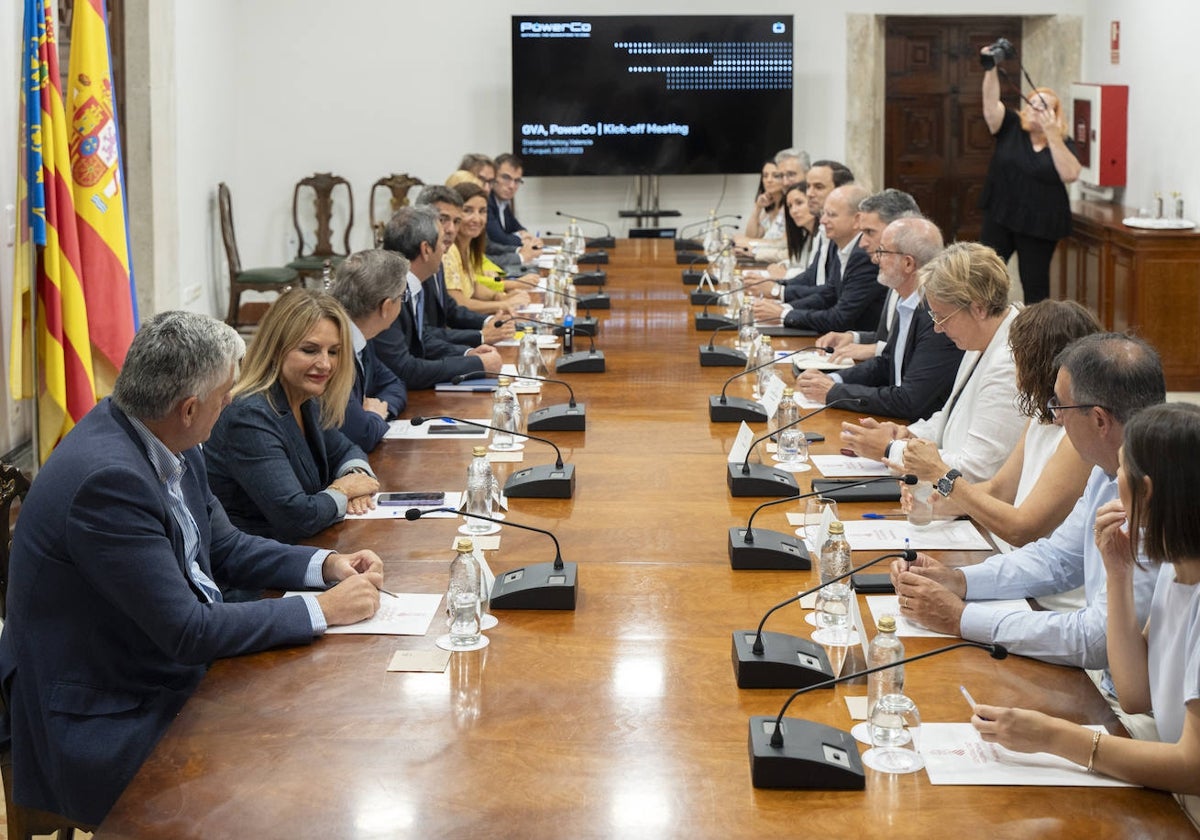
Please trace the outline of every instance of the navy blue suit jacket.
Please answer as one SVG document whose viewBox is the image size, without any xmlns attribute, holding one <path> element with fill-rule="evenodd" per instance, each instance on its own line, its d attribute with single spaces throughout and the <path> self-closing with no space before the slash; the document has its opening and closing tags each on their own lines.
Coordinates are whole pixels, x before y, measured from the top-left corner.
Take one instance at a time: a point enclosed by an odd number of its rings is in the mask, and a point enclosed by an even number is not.
<svg viewBox="0 0 1200 840">
<path fill-rule="evenodd" d="M 521 239 L 517 232 L 526 228 L 516 219 L 514 209 L 511 202 L 502 224 L 500 216 L 498 201 L 493 192 L 488 197 L 487 206 L 487 223 L 486 228 L 488 240 L 501 245 L 516 246 L 521 245 Z"/>
<path fill-rule="evenodd" d="M 234 524 L 246 531 L 290 543 L 316 533 L 341 519 L 344 514 L 333 496 L 323 490 L 352 465 L 368 466 L 365 453 L 338 429 L 321 429 L 317 400 L 309 399 L 300 406 L 306 428 L 302 431 L 290 412 L 281 384 L 277 383 L 267 392 L 237 397 L 220 416 L 204 449 L 210 485 Z"/>
<path fill-rule="evenodd" d="M 0 684 L 7 699 L 7 712 L 0 724 L 0 738 L 11 745 L 15 802 L 94 824 L 100 822 L 202 678 L 211 660 L 312 640 L 312 624 L 302 598 L 272 599 L 240 604 L 208 603 L 184 572 L 183 538 L 168 506 L 166 489 L 157 477 L 136 434 L 125 415 L 106 398 L 65 437 L 32 484 L 14 533 L 5 625 L 0 638 Z M 186 450 L 182 492 L 200 532 L 198 564 L 219 585 L 300 589 L 313 550 L 249 536 L 235 529 L 208 488 L 204 461 L 198 449 Z"/>
<path fill-rule="evenodd" d="M 937 333 L 927 310 L 919 305 L 913 315 L 904 348 L 897 348 L 898 316 L 881 354 L 840 372 L 844 384 L 837 384 L 826 394 L 826 402 L 847 397 L 859 397 L 867 400 L 867 404 L 859 410 L 864 413 L 899 418 L 911 422 L 928 417 L 943 406 L 950 394 L 963 353 L 946 335 Z M 893 361 L 898 350 L 901 354 L 901 386 L 896 386 Z"/>
<path fill-rule="evenodd" d="M 483 313 L 476 312 L 458 303 L 446 290 L 443 271 L 440 267 L 437 272 L 423 282 L 426 330 L 434 329 L 440 330 L 443 338 L 453 344 L 477 348 L 482 342 L 481 330 L 488 316 Z"/>
<path fill-rule="evenodd" d="M 364 348 L 361 355 L 361 368 L 357 363 L 354 383 L 341 429 L 342 433 L 365 452 L 369 452 L 375 448 L 388 430 L 388 420 L 395 419 L 407 406 L 407 390 L 403 382 L 385 365 L 379 361 L 369 342 Z M 384 419 L 374 412 L 363 409 L 364 396 L 383 400 L 388 405 L 388 418 Z"/>
<path fill-rule="evenodd" d="M 872 330 L 877 326 L 888 289 L 877 282 L 878 267 L 861 248 L 855 247 L 835 282 L 816 287 L 811 295 L 792 301 L 793 309 L 784 315 L 783 324 L 788 327 L 813 330 L 819 334 L 831 331 Z"/>
<path fill-rule="evenodd" d="M 409 390 L 428 389 L 440 382 L 448 381 L 457 375 L 483 370 L 483 361 L 477 356 L 466 356 L 458 345 L 453 345 L 438 337 L 427 327 L 422 335 L 417 335 L 416 323 L 410 306 L 406 303 L 401 309 L 400 314 L 389 328 L 368 342 L 381 362 L 403 380 Z"/>
</svg>

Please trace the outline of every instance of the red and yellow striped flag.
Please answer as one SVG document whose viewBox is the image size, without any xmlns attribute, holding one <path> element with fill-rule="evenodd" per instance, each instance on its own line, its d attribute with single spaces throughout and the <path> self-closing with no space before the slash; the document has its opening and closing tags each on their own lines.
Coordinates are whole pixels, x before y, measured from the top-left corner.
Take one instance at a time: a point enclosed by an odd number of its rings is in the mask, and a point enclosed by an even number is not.
<svg viewBox="0 0 1200 840">
<path fill-rule="evenodd" d="M 112 75 L 104 0 L 76 0 L 73 17 L 69 69 L 66 93 L 69 119 L 71 178 L 81 260 L 85 268 L 82 278 L 93 357 L 97 396 L 107 396 L 136 330 L 136 298 L 129 258 L 125 193 L 122 179 L 120 135 L 113 93 Z"/>
<path fill-rule="evenodd" d="M 25 0 L 20 149 L 23 164 L 25 212 L 21 220 L 15 258 L 13 353 L 11 358 L 10 387 L 16 399 L 35 395 L 30 360 L 36 350 L 38 378 L 39 457 L 43 462 L 55 445 L 96 403 L 85 297 L 80 280 L 81 262 L 71 187 L 67 129 L 60 87 L 53 10 L 41 0 Z M 32 332 L 26 322 L 30 289 L 29 266 L 34 265 L 37 321 Z"/>
</svg>

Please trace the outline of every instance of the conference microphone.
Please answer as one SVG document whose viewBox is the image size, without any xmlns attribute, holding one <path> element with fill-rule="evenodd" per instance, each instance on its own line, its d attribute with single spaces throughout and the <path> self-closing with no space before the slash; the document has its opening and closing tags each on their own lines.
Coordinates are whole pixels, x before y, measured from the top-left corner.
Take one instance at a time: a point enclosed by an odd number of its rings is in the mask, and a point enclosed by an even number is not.
<svg viewBox="0 0 1200 840">
<path fill-rule="evenodd" d="M 904 559 L 911 562 L 917 558 L 917 551 L 908 549 L 883 555 L 775 605 L 764 614 L 756 631 L 735 631 L 733 635 L 733 662 L 738 688 L 789 688 L 814 686 L 835 677 L 823 647 L 811 640 L 787 634 L 764 632 L 763 627 L 767 619 L 776 611 L 824 588 L 845 579 L 886 559 Z"/>
<path fill-rule="evenodd" d="M 697 330 L 711 330 L 722 324 L 736 324 L 737 320 L 721 315 L 709 314 L 708 309 L 709 301 L 706 301 L 701 312 L 694 315 L 694 325 Z M 716 294 L 704 293 L 709 295 L 713 304 L 717 303 L 721 299 L 768 282 L 775 282 L 770 278 L 765 278 L 747 283 L 743 283 L 738 288 Z"/>
<path fill-rule="evenodd" d="M 577 589 L 577 563 L 563 563 L 559 541 L 550 531 L 519 523 L 448 507 L 424 510 L 410 507 L 405 513 L 405 519 L 415 522 L 425 514 L 437 512 L 452 512 L 463 516 L 543 534 L 550 537 L 557 553 L 553 562 L 530 565 L 508 571 L 496 577 L 489 600 L 491 609 L 575 610 Z"/>
<path fill-rule="evenodd" d="M 790 496 L 799 492 L 798 482 L 792 473 L 763 464 L 750 464 L 750 457 L 757 445 L 784 430 L 792 427 L 832 407 L 848 403 L 860 408 L 867 406 L 867 399 L 856 397 L 847 397 L 834 400 L 754 440 L 748 449 L 742 464 L 727 463 L 727 483 L 732 496 L 737 497 L 767 496 L 771 497 Z"/>
<path fill-rule="evenodd" d="M 558 446 L 548 439 L 528 434 L 518 436 L 544 443 L 552 447 L 556 453 L 556 462 L 552 465 L 541 465 L 518 470 L 511 475 L 504 486 L 504 494 L 512 498 L 572 498 L 575 485 L 575 469 L 573 465 L 564 463 Z M 419 426 L 432 420 L 444 420 L 486 429 L 509 435 L 508 430 L 470 420 L 444 416 L 418 416 L 410 421 L 412 426 Z"/>
<path fill-rule="evenodd" d="M 702 260 L 707 263 L 707 253 L 702 253 L 694 255 L 686 252 L 676 252 L 677 263 L 687 266 L 682 273 L 682 281 L 685 286 L 697 286 L 697 291 L 693 291 L 693 296 L 700 294 L 699 288 L 708 278 L 707 270 L 696 271 L 693 266 Z M 704 301 L 693 298 L 692 303 L 697 304 Z"/>
<path fill-rule="evenodd" d="M 696 259 L 689 250 L 676 250 L 676 265 L 693 265 Z M 718 227 L 718 230 L 736 230 L 737 226 L 729 224 L 723 224 Z M 698 258 L 707 258 L 703 252 Z M 689 281 L 685 279 L 685 284 Z M 700 249 L 703 250 L 703 244 Z"/>
<path fill-rule="evenodd" d="M 517 316 L 516 320 L 548 326 L 555 328 L 555 334 L 563 336 L 563 352 L 555 362 L 555 372 L 560 374 L 565 373 L 600 373 L 606 371 L 606 361 L 603 351 L 597 350 L 593 336 L 585 334 L 591 346 L 585 351 L 575 351 L 573 343 L 573 327 L 540 320 L 525 316 Z"/>
<path fill-rule="evenodd" d="M 612 235 L 610 226 L 604 222 L 567 214 L 556 210 L 554 215 L 603 227 L 605 231 L 605 235 L 601 237 L 590 238 L 585 240 L 586 247 L 595 248 L 615 248 L 616 244 L 615 238 Z"/>
<path fill-rule="evenodd" d="M 764 508 L 814 497 L 829 497 L 823 490 L 817 490 L 815 480 L 813 492 L 775 499 L 762 503 L 752 511 L 745 528 L 730 527 L 728 547 L 731 569 L 809 570 L 811 566 L 811 557 L 803 541 L 794 533 L 787 533 L 764 529 L 753 529 L 753 522 L 757 514 Z M 862 479 L 842 486 L 855 487 L 884 482 L 899 482 L 909 485 L 916 485 L 919 481 L 913 473 L 898 477 L 891 476 Z"/>
<path fill-rule="evenodd" d="M 728 346 L 715 346 L 716 334 L 723 330 L 738 329 L 739 325 L 735 323 L 726 323 L 718 326 L 713 330 L 708 345 L 699 345 L 699 358 L 701 367 L 712 366 L 729 366 L 744 367 L 747 361 L 747 355 L 736 347 Z"/>
<path fill-rule="evenodd" d="M 568 299 L 575 301 L 580 308 L 589 313 L 592 309 L 603 310 L 611 310 L 611 298 L 602 292 L 585 295 L 576 295 L 563 291 L 556 292 Z M 596 319 L 589 317 L 576 320 L 576 331 L 584 335 L 587 329 L 591 329 L 594 333 L 596 326 Z M 547 293 L 550 291 L 539 284 L 519 278 L 508 278 L 513 282 L 529 286 L 537 291 Z"/>
<path fill-rule="evenodd" d="M 864 772 L 856 741 L 849 733 L 827 725 L 784 716 L 791 702 L 801 694 L 863 677 L 889 668 L 908 664 L 953 650 L 969 647 L 985 650 L 997 661 L 1006 658 L 1009 652 L 1001 645 L 964 641 L 951 645 L 800 688 L 786 700 L 777 716 L 753 716 L 749 722 L 749 749 L 753 787 L 770 789 L 817 789 L 860 790 L 865 787 Z"/>
<path fill-rule="evenodd" d="M 680 228 L 680 232 L 710 224 L 715 221 L 720 221 L 730 219 L 737 221 L 742 220 L 743 216 L 739 214 L 721 214 L 723 215 L 711 216 L 696 222 L 686 224 Z"/>
<path fill-rule="evenodd" d="M 572 387 L 563 380 L 518 374 L 518 379 L 545 382 L 561 385 L 569 391 L 569 403 L 552 405 L 537 409 L 528 416 L 526 424 L 527 429 L 533 431 L 583 431 L 586 427 L 586 406 L 577 404 Z M 452 377 L 451 382 L 456 384 L 473 379 L 490 376 L 486 371 L 474 371 Z"/>
<path fill-rule="evenodd" d="M 682 238 L 678 236 L 674 239 L 674 244 L 677 252 L 684 251 L 699 251 L 704 250 L 704 243 L 699 240 L 688 238 Z M 698 222 L 690 223 L 681 227 L 678 232 L 681 234 L 685 231 L 701 227 L 714 221 L 726 219 L 732 219 L 740 221 L 743 216 L 736 214 L 726 214 L 721 216 L 711 217 Z"/>
<path fill-rule="evenodd" d="M 792 357 L 800 353 L 815 349 L 822 349 L 828 352 L 833 352 L 833 348 L 808 346 L 788 353 L 776 359 L 736 373 L 726 381 L 719 396 L 710 396 L 709 403 L 710 422 L 766 422 L 768 418 L 764 407 L 759 403 L 747 398 L 726 396 L 726 389 L 733 380 Z"/>
</svg>

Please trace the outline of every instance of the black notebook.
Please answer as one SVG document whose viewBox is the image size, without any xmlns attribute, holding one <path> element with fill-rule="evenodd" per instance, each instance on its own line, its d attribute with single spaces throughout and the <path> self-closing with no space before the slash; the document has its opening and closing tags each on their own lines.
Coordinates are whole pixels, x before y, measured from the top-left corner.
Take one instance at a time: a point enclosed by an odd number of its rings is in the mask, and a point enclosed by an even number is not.
<svg viewBox="0 0 1200 840">
<path fill-rule="evenodd" d="M 871 484 L 850 487 L 846 485 L 856 484 L 861 479 L 812 479 L 812 490 L 819 493 L 824 497 L 831 498 L 838 501 L 856 502 L 877 501 L 900 501 L 900 491 L 898 482 L 878 481 Z"/>
</svg>

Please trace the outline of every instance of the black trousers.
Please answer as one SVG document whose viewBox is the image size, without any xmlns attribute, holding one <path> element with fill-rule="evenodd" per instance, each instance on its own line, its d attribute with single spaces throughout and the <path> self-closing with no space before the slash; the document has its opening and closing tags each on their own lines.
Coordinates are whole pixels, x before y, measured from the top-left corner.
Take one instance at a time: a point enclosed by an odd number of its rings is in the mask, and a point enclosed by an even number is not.
<svg viewBox="0 0 1200 840">
<path fill-rule="evenodd" d="M 1017 233 L 993 221 L 985 215 L 980 237 L 980 242 L 993 248 L 1006 263 L 1014 252 L 1018 255 L 1020 276 L 1026 305 L 1034 303 L 1050 297 L 1050 265 L 1058 241 Z"/>
</svg>

